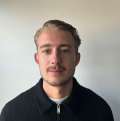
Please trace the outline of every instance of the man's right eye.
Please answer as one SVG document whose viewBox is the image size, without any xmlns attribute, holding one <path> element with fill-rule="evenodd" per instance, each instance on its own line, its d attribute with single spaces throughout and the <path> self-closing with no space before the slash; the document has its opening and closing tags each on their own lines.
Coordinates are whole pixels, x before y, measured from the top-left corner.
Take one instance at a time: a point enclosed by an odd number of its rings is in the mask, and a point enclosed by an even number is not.
<svg viewBox="0 0 120 121">
<path fill-rule="evenodd" d="M 44 50 L 43 53 L 49 53 L 51 51 L 49 50 Z"/>
</svg>

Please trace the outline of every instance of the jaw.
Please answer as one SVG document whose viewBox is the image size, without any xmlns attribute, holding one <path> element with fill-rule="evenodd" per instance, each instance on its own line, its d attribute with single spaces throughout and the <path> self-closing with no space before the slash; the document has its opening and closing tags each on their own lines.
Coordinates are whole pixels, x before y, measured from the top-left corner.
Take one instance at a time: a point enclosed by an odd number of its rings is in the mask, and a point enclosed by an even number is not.
<svg viewBox="0 0 120 121">
<path fill-rule="evenodd" d="M 47 84 L 49 83 L 44 80 L 43 83 L 43 88 L 45 92 L 48 96 L 49 97 L 57 99 L 59 99 L 63 98 L 67 96 L 71 93 L 73 87 L 73 83 L 72 79 L 69 81 L 67 81 L 69 82 L 61 86 L 52 86 L 49 84 Z"/>
</svg>

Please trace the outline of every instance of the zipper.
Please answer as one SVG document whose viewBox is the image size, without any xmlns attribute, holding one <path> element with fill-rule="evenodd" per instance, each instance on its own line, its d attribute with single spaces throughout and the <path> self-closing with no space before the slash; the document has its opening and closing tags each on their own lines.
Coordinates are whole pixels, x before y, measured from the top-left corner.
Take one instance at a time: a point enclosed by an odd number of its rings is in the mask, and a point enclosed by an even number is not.
<svg viewBox="0 0 120 121">
<path fill-rule="evenodd" d="M 57 107 L 57 121 L 60 121 L 60 104 L 58 104 Z"/>
</svg>

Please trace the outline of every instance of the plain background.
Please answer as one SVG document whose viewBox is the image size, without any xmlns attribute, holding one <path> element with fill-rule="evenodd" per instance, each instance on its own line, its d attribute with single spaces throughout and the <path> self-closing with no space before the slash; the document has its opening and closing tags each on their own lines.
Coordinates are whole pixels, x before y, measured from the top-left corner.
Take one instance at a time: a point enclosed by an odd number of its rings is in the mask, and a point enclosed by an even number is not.
<svg viewBox="0 0 120 121">
<path fill-rule="evenodd" d="M 120 121 L 120 58 L 120 4 L 120 0 L 57 0 L 13 0 L 0 0 L 0 112 L 5 104 L 12 99 L 21 93 L 35 85 L 39 80 L 40 76 L 39 69 L 37 65 L 34 60 L 34 53 L 36 52 L 36 48 L 34 42 L 34 34 L 43 24 L 45 22 L 52 19 L 58 19 L 62 20 L 71 24 L 78 29 L 82 42 L 79 51 L 81 54 L 81 59 L 79 65 L 77 66 L 75 76 L 78 80 L 80 84 L 92 90 L 105 99 L 108 103 L 112 109 L 115 121 Z"/>
</svg>

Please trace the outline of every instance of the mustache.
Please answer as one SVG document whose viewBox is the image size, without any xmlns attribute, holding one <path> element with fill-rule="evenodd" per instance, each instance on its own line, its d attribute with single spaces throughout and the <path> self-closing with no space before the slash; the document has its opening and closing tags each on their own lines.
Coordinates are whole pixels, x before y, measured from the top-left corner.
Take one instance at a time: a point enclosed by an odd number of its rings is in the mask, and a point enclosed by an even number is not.
<svg viewBox="0 0 120 121">
<path fill-rule="evenodd" d="M 59 66 L 61 65 L 54 65 L 56 66 L 51 66 L 46 69 L 48 71 L 51 69 L 56 69 L 59 70 L 57 69 L 62 70 L 66 70 L 66 68 L 64 67 Z"/>
</svg>

